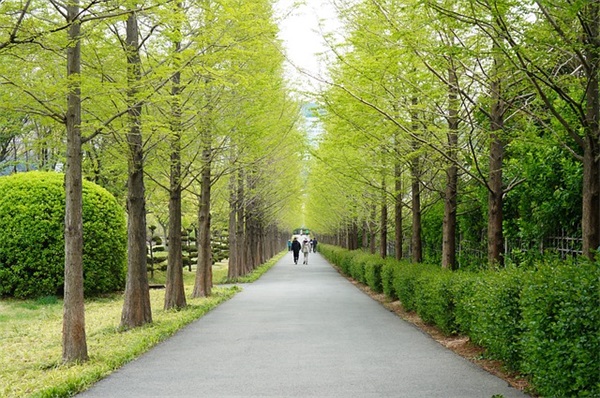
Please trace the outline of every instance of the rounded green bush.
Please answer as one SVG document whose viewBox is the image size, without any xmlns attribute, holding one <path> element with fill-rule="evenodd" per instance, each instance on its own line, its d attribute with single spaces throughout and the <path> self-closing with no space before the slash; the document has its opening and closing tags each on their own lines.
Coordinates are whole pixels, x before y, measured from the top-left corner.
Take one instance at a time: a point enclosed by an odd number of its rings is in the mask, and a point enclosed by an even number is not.
<svg viewBox="0 0 600 398">
<path fill-rule="evenodd" d="M 65 206 L 64 174 L 50 172 L 27 172 L 0 178 L 0 295 L 21 298 L 63 294 L 64 280 L 64 228 Z M 83 181 L 83 240 L 84 289 L 86 296 L 114 291 L 124 287 L 126 271 L 126 223 L 123 209 L 109 192 L 94 183 Z"/>
</svg>

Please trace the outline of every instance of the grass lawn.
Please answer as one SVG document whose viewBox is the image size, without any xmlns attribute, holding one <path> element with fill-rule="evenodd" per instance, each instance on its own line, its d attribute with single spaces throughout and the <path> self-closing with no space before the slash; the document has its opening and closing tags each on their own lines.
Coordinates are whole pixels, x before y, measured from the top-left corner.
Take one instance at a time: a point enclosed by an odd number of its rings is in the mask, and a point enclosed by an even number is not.
<svg viewBox="0 0 600 398">
<path fill-rule="evenodd" d="M 184 280 L 188 307 L 179 311 L 164 311 L 164 289 L 150 290 L 153 323 L 127 331 L 118 330 L 123 303 L 122 294 L 86 300 L 85 310 L 87 343 L 90 360 L 82 364 L 66 366 L 61 364 L 62 354 L 62 300 L 52 297 L 46 297 L 35 300 L 0 300 L 0 397 L 68 397 L 84 390 L 97 381 L 165 339 L 187 324 L 199 318 L 222 302 L 232 297 L 240 288 L 236 286 L 217 286 L 227 281 L 227 264 L 216 264 L 213 268 L 213 279 L 215 286 L 211 298 L 190 299 L 196 273 L 184 269 Z M 235 282 L 246 282 L 255 280 L 278 261 L 285 253 L 276 256 L 244 279 Z M 164 272 L 155 272 L 155 277 L 150 283 L 164 283 Z"/>
</svg>

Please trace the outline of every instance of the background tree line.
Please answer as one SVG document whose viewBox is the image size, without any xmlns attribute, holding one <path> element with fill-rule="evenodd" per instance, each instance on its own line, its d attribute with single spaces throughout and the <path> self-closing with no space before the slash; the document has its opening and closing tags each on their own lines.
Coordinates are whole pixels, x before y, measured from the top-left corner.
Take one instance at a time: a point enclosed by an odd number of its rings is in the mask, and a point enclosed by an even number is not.
<svg viewBox="0 0 600 398">
<path fill-rule="evenodd" d="M 598 153 L 600 22 L 600 2 L 490 0 L 449 2 L 442 0 L 408 1 L 365 0 L 336 2 L 345 30 L 329 38 L 334 56 L 321 100 L 324 131 L 309 182 L 309 224 L 324 233 L 327 240 L 352 248 L 364 247 L 385 257 L 393 246 L 397 259 L 409 255 L 414 262 L 435 261 L 447 268 L 502 265 L 508 259 L 519 262 L 545 250 L 551 237 L 568 236 L 577 244 L 572 249 L 593 258 L 600 243 Z"/>
<path fill-rule="evenodd" d="M 270 1 L 154 0 L 86 0 L 52 1 L 29 0 L 0 3 L 0 90 L 0 168 L 6 173 L 37 169 L 65 171 L 66 202 L 65 227 L 65 290 L 63 332 L 63 361 L 68 362 L 87 360 L 83 298 L 81 203 L 82 179 L 90 179 L 111 191 L 128 211 L 128 270 L 121 327 L 125 329 L 152 322 L 146 264 L 147 218 L 164 226 L 169 246 L 165 308 L 180 308 L 186 305 L 183 287 L 181 232 L 191 224 L 197 229 L 198 262 L 193 297 L 210 296 L 212 287 L 210 238 L 212 229 L 228 229 L 230 240 L 230 277 L 243 276 L 282 248 L 288 236 L 281 233 L 294 227 L 300 206 L 297 196 L 304 140 L 299 128 L 299 104 L 289 95 L 283 73 L 283 55 L 276 36 L 277 28 Z"/>
</svg>

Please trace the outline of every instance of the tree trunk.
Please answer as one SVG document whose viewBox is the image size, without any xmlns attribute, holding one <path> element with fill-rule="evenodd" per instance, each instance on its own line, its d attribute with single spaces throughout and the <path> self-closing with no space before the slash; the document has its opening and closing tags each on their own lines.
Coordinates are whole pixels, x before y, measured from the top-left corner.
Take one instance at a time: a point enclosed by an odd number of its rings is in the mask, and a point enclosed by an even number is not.
<svg viewBox="0 0 600 398">
<path fill-rule="evenodd" d="M 585 143 L 583 165 L 583 193 L 582 222 L 583 254 L 589 258 L 594 259 L 594 250 L 598 250 L 600 243 L 599 211 L 600 201 L 600 164 L 599 160 L 600 154 L 600 150 L 598 140 L 591 136 L 585 137 Z"/>
<path fill-rule="evenodd" d="M 490 266 L 502 266 L 504 263 L 503 251 L 504 246 L 502 225 L 503 221 L 503 161 L 505 149 L 505 145 L 502 137 L 504 125 L 504 104 L 501 98 L 501 86 L 500 79 L 496 77 L 491 85 L 492 108 L 490 115 L 491 120 L 489 172 L 488 215 L 488 262 Z M 497 61 L 494 66 L 497 74 L 500 67 Z"/>
<path fill-rule="evenodd" d="M 371 216 L 369 222 L 369 229 L 368 227 L 369 235 L 369 252 L 372 254 L 376 254 L 377 232 L 377 203 L 374 201 L 371 207 Z"/>
<path fill-rule="evenodd" d="M 385 176 L 383 177 L 382 186 L 381 213 L 380 224 L 380 255 L 383 259 L 387 257 L 387 235 L 388 231 L 387 229 L 388 215 L 387 196 L 385 180 Z"/>
<path fill-rule="evenodd" d="M 82 162 L 81 149 L 82 143 L 80 126 L 81 122 L 81 100 L 80 81 L 81 59 L 80 39 L 79 2 L 74 0 L 67 9 L 70 26 L 68 35 L 72 42 L 67 51 L 67 73 L 69 83 L 66 121 L 67 143 L 67 156 L 65 180 L 65 225 L 64 229 L 65 247 L 64 290 L 62 344 L 62 360 L 66 363 L 79 362 L 88 360 L 85 326 L 84 293 L 83 282 L 83 232 L 82 209 Z"/>
<path fill-rule="evenodd" d="M 457 269 L 456 258 L 456 252 L 457 198 L 457 183 L 458 179 L 457 158 L 458 134 L 459 121 L 458 114 L 459 109 L 458 96 L 458 83 L 455 70 L 449 67 L 448 73 L 449 89 L 448 100 L 449 98 L 448 121 L 448 155 L 450 163 L 447 169 L 447 181 L 446 185 L 443 227 L 442 262 L 442 267 L 453 270 Z"/>
<path fill-rule="evenodd" d="M 152 321 L 147 273 L 146 254 L 146 221 L 145 194 L 143 166 L 143 142 L 141 134 L 141 114 L 142 106 L 137 99 L 138 88 L 141 78 L 141 62 L 139 54 L 139 39 L 136 13 L 132 11 L 127 20 L 127 33 L 126 38 L 128 70 L 128 90 L 127 94 L 129 105 L 128 113 L 130 128 L 127 138 L 130 153 L 128 165 L 128 194 L 127 198 L 128 220 L 128 269 L 124 303 L 121 319 L 121 327 L 126 329 L 141 326 Z"/>
<path fill-rule="evenodd" d="M 418 152 L 420 145 L 418 141 L 414 138 L 412 145 L 414 153 L 413 158 L 411 161 L 411 181 L 412 229 L 412 237 L 411 241 L 412 251 L 412 260 L 414 263 L 418 263 L 422 262 L 422 236 L 421 213 L 421 200 L 420 196 L 421 192 L 421 173 L 420 156 Z M 413 134 L 418 134 L 419 126 L 417 112 L 416 108 L 418 104 L 418 99 L 413 96 L 412 104 L 415 108 L 411 113 L 412 120 Z"/>
<path fill-rule="evenodd" d="M 362 240 L 361 238 L 362 243 L 361 245 L 362 249 L 366 250 L 369 246 L 369 235 L 370 231 L 369 224 L 367 220 L 363 220 L 362 235 Z"/>
<path fill-rule="evenodd" d="M 203 168 L 201 174 L 201 190 L 200 201 L 198 211 L 198 219 L 199 231 L 197 239 L 198 256 L 196 277 L 194 289 L 192 295 L 194 297 L 207 297 L 211 295 L 212 281 L 212 261 L 211 240 L 210 236 L 211 232 L 211 219 L 210 212 L 211 190 L 211 150 L 208 137 L 205 137 L 207 145 L 203 151 Z"/>
<path fill-rule="evenodd" d="M 584 13 L 588 28 L 582 36 L 585 46 L 585 52 L 589 67 L 585 69 L 588 82 L 586 89 L 586 114 L 587 128 L 584 152 L 583 189 L 582 229 L 583 245 L 583 254 L 592 260 L 595 255 L 594 251 L 599 249 L 600 243 L 600 119 L 600 93 L 599 86 L 600 52 L 600 1 L 591 1 L 585 6 Z"/>
<path fill-rule="evenodd" d="M 177 41 L 174 43 L 175 59 L 174 66 L 176 71 L 171 78 L 172 85 L 171 90 L 171 132 L 172 136 L 171 141 L 170 186 L 169 210 L 168 257 L 164 309 L 181 308 L 186 306 L 185 292 L 183 278 L 182 239 L 181 235 L 182 225 L 181 180 L 181 104 L 180 97 L 181 91 L 180 82 L 181 74 L 179 70 L 179 54 L 181 50 L 181 43 Z M 177 3 L 176 7 L 181 8 L 181 4 Z"/>
<path fill-rule="evenodd" d="M 233 173 L 230 177 L 229 189 L 230 193 L 229 204 L 229 215 L 228 226 L 229 236 L 228 245 L 229 249 L 228 270 L 228 279 L 233 280 L 241 276 L 238 260 L 237 243 L 237 221 L 236 217 L 237 213 L 237 198 L 236 175 Z"/>
<path fill-rule="evenodd" d="M 398 147 L 396 150 L 396 157 L 394 169 L 395 192 L 394 197 L 394 206 L 395 220 L 394 218 L 395 230 L 394 242 L 395 250 L 395 259 L 401 260 L 403 256 L 403 230 L 402 207 L 402 170 L 398 154 Z"/>
<path fill-rule="evenodd" d="M 237 266 L 241 275 L 244 275 L 248 272 L 246 250 L 247 243 L 245 233 L 246 217 L 244 195 L 245 195 L 244 184 L 244 174 L 241 168 L 238 172 L 236 212 L 236 244 L 235 249 L 237 253 Z"/>
</svg>

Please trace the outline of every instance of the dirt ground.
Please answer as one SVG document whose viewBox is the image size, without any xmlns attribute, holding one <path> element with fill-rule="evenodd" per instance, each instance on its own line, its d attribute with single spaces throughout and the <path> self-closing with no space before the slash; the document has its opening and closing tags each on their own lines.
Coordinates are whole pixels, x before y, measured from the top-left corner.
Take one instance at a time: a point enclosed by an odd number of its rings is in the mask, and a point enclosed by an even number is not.
<svg viewBox="0 0 600 398">
<path fill-rule="evenodd" d="M 466 336 L 446 336 L 437 328 L 422 321 L 416 313 L 405 311 L 399 301 L 393 301 L 384 295 L 373 292 L 369 287 L 358 282 L 350 278 L 345 277 L 357 287 L 372 298 L 382 304 L 385 308 L 394 313 L 401 318 L 411 323 L 428 334 L 436 341 L 452 351 L 489 372 L 504 380 L 515 388 L 533 397 L 530 386 L 526 378 L 519 374 L 514 372 L 507 372 L 501 361 L 492 360 L 484 358 L 485 349 L 475 344 Z"/>
</svg>

